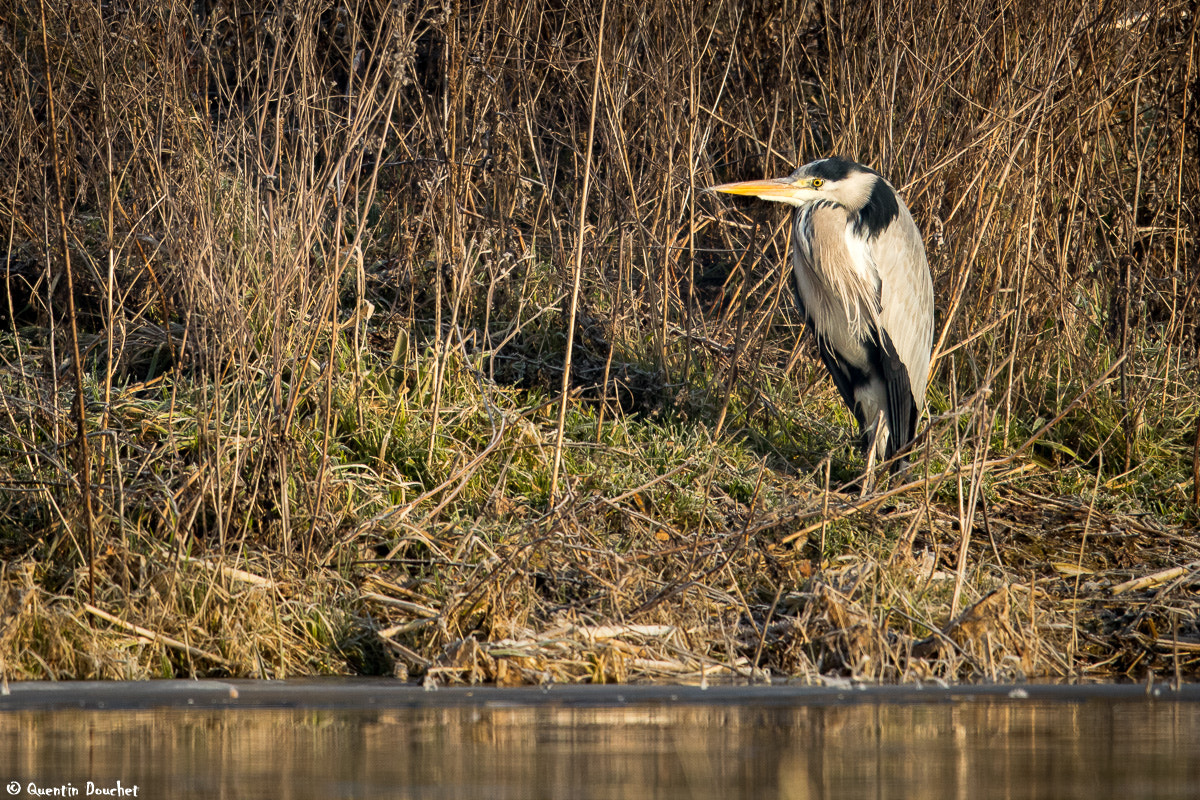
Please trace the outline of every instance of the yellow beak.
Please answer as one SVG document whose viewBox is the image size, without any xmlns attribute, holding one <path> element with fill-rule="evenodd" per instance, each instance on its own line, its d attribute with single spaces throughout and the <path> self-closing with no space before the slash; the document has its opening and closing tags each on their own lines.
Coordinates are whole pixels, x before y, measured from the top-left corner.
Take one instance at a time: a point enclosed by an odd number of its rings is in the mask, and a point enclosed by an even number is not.
<svg viewBox="0 0 1200 800">
<path fill-rule="evenodd" d="M 765 199 L 776 198 L 793 198 L 798 185 L 785 179 L 765 179 L 723 184 L 710 187 L 709 191 L 721 192 L 738 195 L 754 196 Z"/>
</svg>

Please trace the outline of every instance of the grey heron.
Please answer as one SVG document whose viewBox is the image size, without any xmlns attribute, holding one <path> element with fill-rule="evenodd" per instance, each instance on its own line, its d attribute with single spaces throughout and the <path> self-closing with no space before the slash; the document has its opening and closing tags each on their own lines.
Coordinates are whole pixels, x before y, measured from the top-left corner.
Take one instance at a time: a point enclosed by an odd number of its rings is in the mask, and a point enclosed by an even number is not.
<svg viewBox="0 0 1200 800">
<path fill-rule="evenodd" d="M 710 187 L 715 191 L 786 203 L 797 208 L 792 227 L 792 268 L 797 299 L 808 327 L 814 331 L 819 354 L 860 428 L 869 468 L 874 458 L 891 459 L 911 442 L 924 404 L 932 346 L 934 311 L 932 280 L 922 239 L 910 212 L 892 185 L 876 171 L 846 158 L 834 157 L 810 162 L 784 178 L 729 183 Z M 893 463 L 894 473 L 902 462 Z"/>
</svg>

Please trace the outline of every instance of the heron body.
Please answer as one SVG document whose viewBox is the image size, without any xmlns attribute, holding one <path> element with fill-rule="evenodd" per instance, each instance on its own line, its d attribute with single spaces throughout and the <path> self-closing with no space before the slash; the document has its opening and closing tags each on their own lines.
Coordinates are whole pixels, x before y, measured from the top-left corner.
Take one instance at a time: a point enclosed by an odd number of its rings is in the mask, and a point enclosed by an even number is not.
<svg viewBox="0 0 1200 800">
<path fill-rule="evenodd" d="M 787 203 L 797 208 L 792 227 L 792 262 L 796 295 L 807 324 L 814 331 L 820 357 L 858 422 L 868 455 L 889 460 L 911 442 L 924 404 L 932 346 L 934 310 L 932 280 L 921 236 L 909 211 L 891 184 L 874 170 L 844 158 L 836 157 L 810 162 L 784 178 L 721 184 L 711 190 Z"/>
</svg>

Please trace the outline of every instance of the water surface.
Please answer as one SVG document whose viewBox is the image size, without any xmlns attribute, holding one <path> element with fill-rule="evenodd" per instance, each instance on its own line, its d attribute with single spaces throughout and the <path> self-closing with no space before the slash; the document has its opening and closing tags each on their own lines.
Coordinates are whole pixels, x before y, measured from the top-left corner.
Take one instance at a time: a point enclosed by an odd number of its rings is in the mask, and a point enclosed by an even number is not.
<svg viewBox="0 0 1200 800">
<path fill-rule="evenodd" d="M 276 684 L 163 682 L 150 684 L 13 684 L 13 694 L 0 698 L 0 783 L 11 798 L 60 787 L 62 796 L 88 797 L 87 790 L 137 790 L 137 798 L 799 798 L 1200 798 L 1200 691 L 1064 690 L 1058 694 L 1042 686 L 1013 691 L 817 690 L 725 687 L 719 690 L 585 687 L 514 691 L 487 689 L 423 691 L 377 682 Z"/>
</svg>

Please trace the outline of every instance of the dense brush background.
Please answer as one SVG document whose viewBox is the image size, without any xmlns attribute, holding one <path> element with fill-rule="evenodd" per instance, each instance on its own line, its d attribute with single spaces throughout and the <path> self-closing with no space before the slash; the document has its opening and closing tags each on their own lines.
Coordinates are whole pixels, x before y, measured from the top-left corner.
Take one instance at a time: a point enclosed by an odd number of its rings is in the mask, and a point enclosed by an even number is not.
<svg viewBox="0 0 1200 800">
<path fill-rule="evenodd" d="M 0 671 L 19 678 L 390 671 L 448 680 L 620 680 L 726 670 L 883 678 L 1196 672 L 1200 405 L 1196 15 L 1192 2 L 638 2 L 103 2 L 0 0 L 0 270 L 0 554 Z M 701 193 L 713 183 L 786 174 L 803 162 L 836 152 L 874 166 L 901 191 L 926 239 L 937 298 L 935 361 L 913 484 L 875 499 L 835 491 L 861 471 L 850 418 L 801 333 L 788 284 L 786 209 Z M 977 610 L 973 630 L 948 624 L 964 609 Z"/>
</svg>

